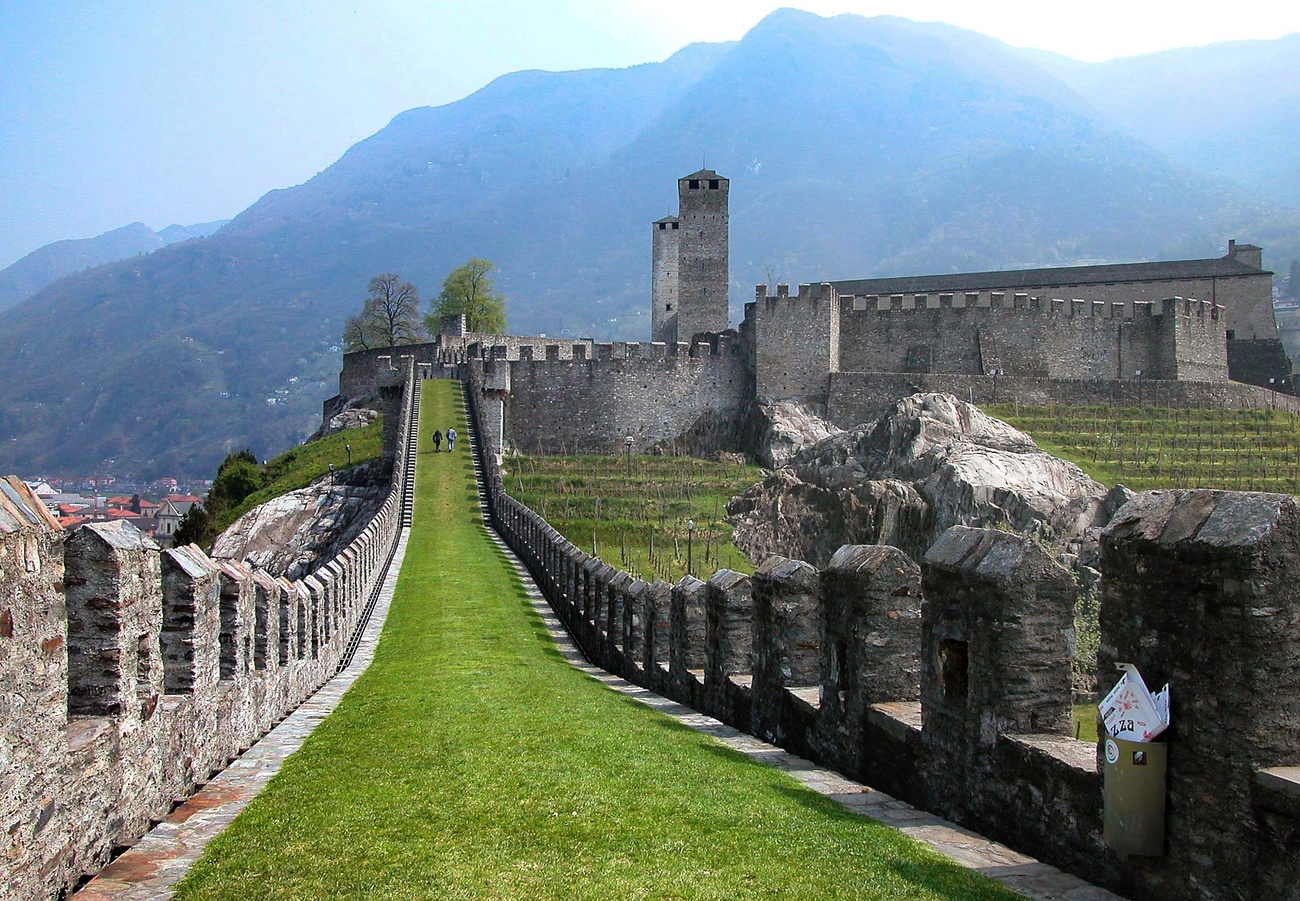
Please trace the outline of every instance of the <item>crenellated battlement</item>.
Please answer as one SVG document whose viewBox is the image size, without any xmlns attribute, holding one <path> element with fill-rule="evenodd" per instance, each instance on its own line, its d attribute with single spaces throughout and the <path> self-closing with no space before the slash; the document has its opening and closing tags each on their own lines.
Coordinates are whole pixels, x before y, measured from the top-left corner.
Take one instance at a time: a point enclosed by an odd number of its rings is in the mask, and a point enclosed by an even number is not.
<svg viewBox="0 0 1300 901">
<path fill-rule="evenodd" d="M 510 494 L 490 454 L 482 477 L 491 523 L 522 560 L 588 661 L 759 737 L 1131 897 L 1282 897 L 1300 876 L 1300 857 L 1276 849 L 1294 847 L 1300 828 L 1293 697 L 1300 686 L 1294 642 L 1300 639 L 1300 610 L 1291 587 L 1300 565 L 1300 504 L 1288 496 L 1207 491 L 1167 491 L 1136 495 L 1101 535 L 1101 684 L 1114 684 L 1116 660 L 1135 661 L 1152 685 L 1175 680 L 1175 726 L 1169 736 L 1167 851 L 1136 866 L 1105 846 L 1099 745 L 1077 740 L 1071 723 L 1073 616 L 1081 586 L 1076 574 L 1031 537 L 954 525 L 917 561 L 895 547 L 843 545 L 822 571 L 802 561 L 769 556 L 751 577 L 723 569 L 709 578 L 647 583 L 581 550 Z M 1269 723 L 1268 729 L 1224 729 L 1222 719 L 1229 704 L 1243 723 Z M 1250 660 L 1257 679 L 1240 679 L 1240 660 Z M 1253 824 L 1251 829 L 1224 830 L 1224 821 Z M 1182 797 L 1212 799 L 1213 803 L 1181 804 Z"/>
<path fill-rule="evenodd" d="M 1112 302 L 1098 299 L 1062 298 L 1005 289 L 956 292 L 840 295 L 832 284 L 801 285 L 794 296 L 787 285 L 756 286 L 755 300 L 746 306 L 747 326 L 752 327 L 758 397 L 828 404 L 828 375 L 839 372 L 889 372 L 902 374 L 1003 375 L 1044 378 L 1113 380 L 1143 373 L 1146 378 L 1212 380 L 1227 378 L 1225 317 L 1222 305 L 1180 296 L 1151 301 Z"/>
<path fill-rule="evenodd" d="M 371 521 L 343 551 L 303 580 L 290 582 L 253 569 L 239 560 L 213 559 L 194 545 L 163 549 L 127 522 L 96 523 L 66 533 L 20 480 L 0 479 L 0 680 L 12 701 L 0 726 L 0 754 L 8 790 L 0 795 L 0 820 L 9 825 L 0 834 L 0 897 L 58 897 L 107 863 L 114 849 L 129 844 L 315 691 L 339 666 L 401 531 L 403 493 L 407 485 L 406 454 L 396 454 L 389 494 Z M 397 441 L 404 444 L 411 426 L 415 363 L 407 360 L 398 411 Z"/>
<path fill-rule="evenodd" d="M 1114 302 L 1094 299 L 1062 298 L 1020 292 L 991 290 L 954 293 L 921 293 L 882 295 L 861 295 L 839 294 L 830 283 L 800 284 L 796 295 L 790 295 L 789 285 L 780 284 L 775 287 L 775 295 L 767 285 L 756 285 L 754 302 L 762 303 L 765 311 L 775 312 L 785 308 L 797 312 L 801 304 L 819 304 L 827 300 L 838 301 L 841 314 L 888 313 L 940 310 L 1007 311 L 1048 314 L 1070 318 L 1132 320 L 1164 315 L 1178 315 L 1188 319 L 1217 322 L 1223 318 L 1225 308 L 1212 302 L 1176 296 L 1158 301 Z"/>
</svg>

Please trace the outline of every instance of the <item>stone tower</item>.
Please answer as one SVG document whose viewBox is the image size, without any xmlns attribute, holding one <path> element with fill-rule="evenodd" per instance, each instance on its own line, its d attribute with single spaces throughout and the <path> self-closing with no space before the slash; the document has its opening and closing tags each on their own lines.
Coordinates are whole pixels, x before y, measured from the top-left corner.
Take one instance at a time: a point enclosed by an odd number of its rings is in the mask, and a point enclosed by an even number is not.
<svg viewBox="0 0 1300 901">
<path fill-rule="evenodd" d="M 677 334 L 680 219 L 674 216 L 669 216 L 652 223 L 652 341 L 673 345 L 678 341 Z"/>
<path fill-rule="evenodd" d="M 699 332 L 719 332 L 728 328 L 729 246 L 728 180 L 711 170 L 703 169 L 678 180 L 679 214 L 653 223 L 652 270 L 652 340 L 672 343 L 689 340 Z"/>
</svg>

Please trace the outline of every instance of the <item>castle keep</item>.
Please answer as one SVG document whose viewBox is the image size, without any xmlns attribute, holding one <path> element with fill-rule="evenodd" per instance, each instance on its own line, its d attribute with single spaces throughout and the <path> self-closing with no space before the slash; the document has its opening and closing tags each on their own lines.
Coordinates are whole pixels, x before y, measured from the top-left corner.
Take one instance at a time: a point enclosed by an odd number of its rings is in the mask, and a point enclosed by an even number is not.
<svg viewBox="0 0 1300 901">
<path fill-rule="evenodd" d="M 728 298 L 729 290 L 729 219 L 728 204 L 729 180 L 707 168 L 678 180 L 679 215 L 658 220 L 652 224 L 652 341 L 675 345 L 679 341 L 690 341 L 696 334 L 723 332 L 729 327 Z"/>
</svg>

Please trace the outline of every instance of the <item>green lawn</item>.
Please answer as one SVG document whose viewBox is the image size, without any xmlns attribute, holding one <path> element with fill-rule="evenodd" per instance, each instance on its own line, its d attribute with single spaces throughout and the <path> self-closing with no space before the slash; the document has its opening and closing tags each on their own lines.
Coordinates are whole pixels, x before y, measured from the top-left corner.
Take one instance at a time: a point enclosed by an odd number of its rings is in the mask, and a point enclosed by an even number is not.
<svg viewBox="0 0 1300 901">
<path fill-rule="evenodd" d="M 430 455 L 425 432 L 461 414 L 454 382 L 425 383 L 415 525 L 375 662 L 264 791 L 210 848 L 179 888 L 178 898 L 683 899 L 1010 899 L 1016 896 L 893 831 L 844 810 L 777 771 L 756 763 L 599 684 L 563 661 L 503 556 L 488 542 L 479 517 L 468 449 Z"/>
</svg>

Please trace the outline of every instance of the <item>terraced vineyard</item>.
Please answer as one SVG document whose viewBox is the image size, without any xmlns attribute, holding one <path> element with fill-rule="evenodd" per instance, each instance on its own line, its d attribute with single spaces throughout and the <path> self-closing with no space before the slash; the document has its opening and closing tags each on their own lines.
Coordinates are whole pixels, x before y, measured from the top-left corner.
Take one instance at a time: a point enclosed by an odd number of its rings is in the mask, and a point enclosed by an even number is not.
<svg viewBox="0 0 1300 901">
<path fill-rule="evenodd" d="M 675 581 L 689 570 L 705 578 L 720 567 L 751 574 L 754 566 L 731 542 L 732 529 L 725 521 L 728 500 L 763 477 L 759 467 L 679 456 L 536 456 L 509 457 L 503 467 L 507 491 L 536 511 L 577 546 L 641 578 Z"/>
<path fill-rule="evenodd" d="M 1162 488 L 1208 488 L 1300 494 L 1300 416 L 1286 411 L 1141 408 L 1118 408 L 1103 406 L 1036 406 L 1001 404 L 983 407 L 984 411 L 1031 435 L 1043 450 L 1073 462 L 1107 486 L 1121 483 L 1134 490 Z"/>
</svg>

